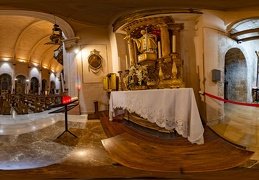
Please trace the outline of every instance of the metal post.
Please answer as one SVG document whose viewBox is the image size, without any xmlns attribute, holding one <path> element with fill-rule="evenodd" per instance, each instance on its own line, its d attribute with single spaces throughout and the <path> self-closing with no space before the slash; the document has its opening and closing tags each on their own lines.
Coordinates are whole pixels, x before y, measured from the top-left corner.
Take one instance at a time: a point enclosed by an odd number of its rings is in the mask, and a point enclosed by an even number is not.
<svg viewBox="0 0 259 180">
<path fill-rule="evenodd" d="M 255 51 L 255 52 L 257 56 L 257 66 L 256 79 L 256 86 L 258 89 L 258 80 L 259 66 L 259 52 L 257 51 Z"/>
</svg>

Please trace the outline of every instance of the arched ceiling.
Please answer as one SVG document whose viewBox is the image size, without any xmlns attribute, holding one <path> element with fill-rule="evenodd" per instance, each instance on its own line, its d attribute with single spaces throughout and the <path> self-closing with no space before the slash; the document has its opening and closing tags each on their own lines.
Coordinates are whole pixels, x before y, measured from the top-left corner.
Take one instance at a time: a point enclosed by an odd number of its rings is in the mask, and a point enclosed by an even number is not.
<svg viewBox="0 0 259 180">
<path fill-rule="evenodd" d="M 253 8 L 259 6 L 259 0 L 234 0 L 215 0 L 211 1 L 205 0 L 122 0 L 74 0 L 76 1 L 68 0 L 12 0 L 0 0 L 0 9 L 14 9 L 30 10 L 48 13 L 49 14 L 54 14 L 64 19 L 71 19 L 86 23 L 102 25 L 108 25 L 112 23 L 116 18 L 129 13 L 140 10 L 149 9 L 169 8 L 178 9 L 187 9 L 191 8 L 198 9 L 223 10 L 224 11 L 236 9 L 241 8 Z"/>
<path fill-rule="evenodd" d="M 250 18 L 239 21 L 233 24 L 228 28 L 229 30 L 230 37 L 238 42 L 241 42 L 253 40 L 258 40 L 259 38 L 259 17 L 253 17 L 255 18 Z"/>
<path fill-rule="evenodd" d="M 55 50 L 60 46 L 52 44 L 44 44 L 50 41 L 49 37 L 52 33 L 52 29 L 53 25 L 52 23 L 44 20 L 32 17 L 26 16 L 0 15 L 0 61 L 10 61 L 14 63 L 17 61 L 27 63 L 30 65 L 42 67 L 51 70 L 55 72 L 59 72 L 63 69 L 62 65 L 57 62 L 53 55 Z"/>
</svg>

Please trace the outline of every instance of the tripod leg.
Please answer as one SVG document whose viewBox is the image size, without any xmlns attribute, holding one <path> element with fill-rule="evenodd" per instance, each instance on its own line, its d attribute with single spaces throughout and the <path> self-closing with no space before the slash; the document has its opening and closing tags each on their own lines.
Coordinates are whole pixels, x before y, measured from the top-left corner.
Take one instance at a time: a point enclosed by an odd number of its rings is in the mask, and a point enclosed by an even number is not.
<svg viewBox="0 0 259 180">
<path fill-rule="evenodd" d="M 68 130 L 67 132 L 68 132 L 75 137 L 78 138 L 77 136 L 72 133 L 72 132 Z"/>
<path fill-rule="evenodd" d="M 67 131 L 65 131 L 56 138 L 59 138 Z"/>
</svg>

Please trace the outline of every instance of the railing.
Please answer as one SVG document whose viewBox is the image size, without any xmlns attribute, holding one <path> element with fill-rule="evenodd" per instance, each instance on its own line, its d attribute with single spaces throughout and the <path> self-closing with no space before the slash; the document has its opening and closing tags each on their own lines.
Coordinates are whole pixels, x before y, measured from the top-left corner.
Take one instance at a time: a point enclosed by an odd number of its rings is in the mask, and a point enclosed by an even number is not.
<svg viewBox="0 0 259 180">
<path fill-rule="evenodd" d="M 228 100 L 210 93 L 206 92 L 202 94 L 206 96 L 206 120 L 209 127 L 220 136 L 229 141 L 233 143 L 242 146 L 247 148 L 245 149 L 253 150 L 259 147 L 259 104 L 257 103 L 237 102 L 239 101 Z M 212 119 L 216 120 L 218 121 L 213 121 Z"/>
</svg>

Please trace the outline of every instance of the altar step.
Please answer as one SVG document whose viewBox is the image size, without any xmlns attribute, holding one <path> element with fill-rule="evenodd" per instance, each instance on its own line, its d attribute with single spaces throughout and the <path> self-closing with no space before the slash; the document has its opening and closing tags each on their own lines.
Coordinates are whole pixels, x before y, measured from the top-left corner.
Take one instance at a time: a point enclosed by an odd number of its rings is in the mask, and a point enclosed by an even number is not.
<svg viewBox="0 0 259 180">
<path fill-rule="evenodd" d="M 120 118 L 110 122 L 106 113 L 102 113 L 100 120 L 105 132 L 110 138 L 102 140 L 103 146 L 109 154 L 112 159 L 122 165 L 132 168 L 150 171 L 173 172 L 200 172 L 222 170 L 236 167 L 246 162 L 252 156 L 253 152 L 236 147 L 218 136 L 207 127 L 206 126 L 204 135 L 205 143 L 202 145 L 191 144 L 187 139 L 180 136 L 174 136 L 163 138 L 163 136 L 169 133 L 163 133 L 160 137 L 146 131 L 142 131 L 138 128 L 130 127 L 126 124 L 122 122 L 126 121 Z"/>
<path fill-rule="evenodd" d="M 125 119 L 134 123 L 140 126 L 154 130 L 159 131 L 157 132 L 170 133 L 173 131 L 169 132 L 171 131 L 164 129 L 166 128 L 159 127 L 157 124 L 149 122 L 149 121 L 145 119 L 140 117 L 137 115 L 133 113 L 126 113 L 124 117 L 124 119 Z"/>
</svg>

